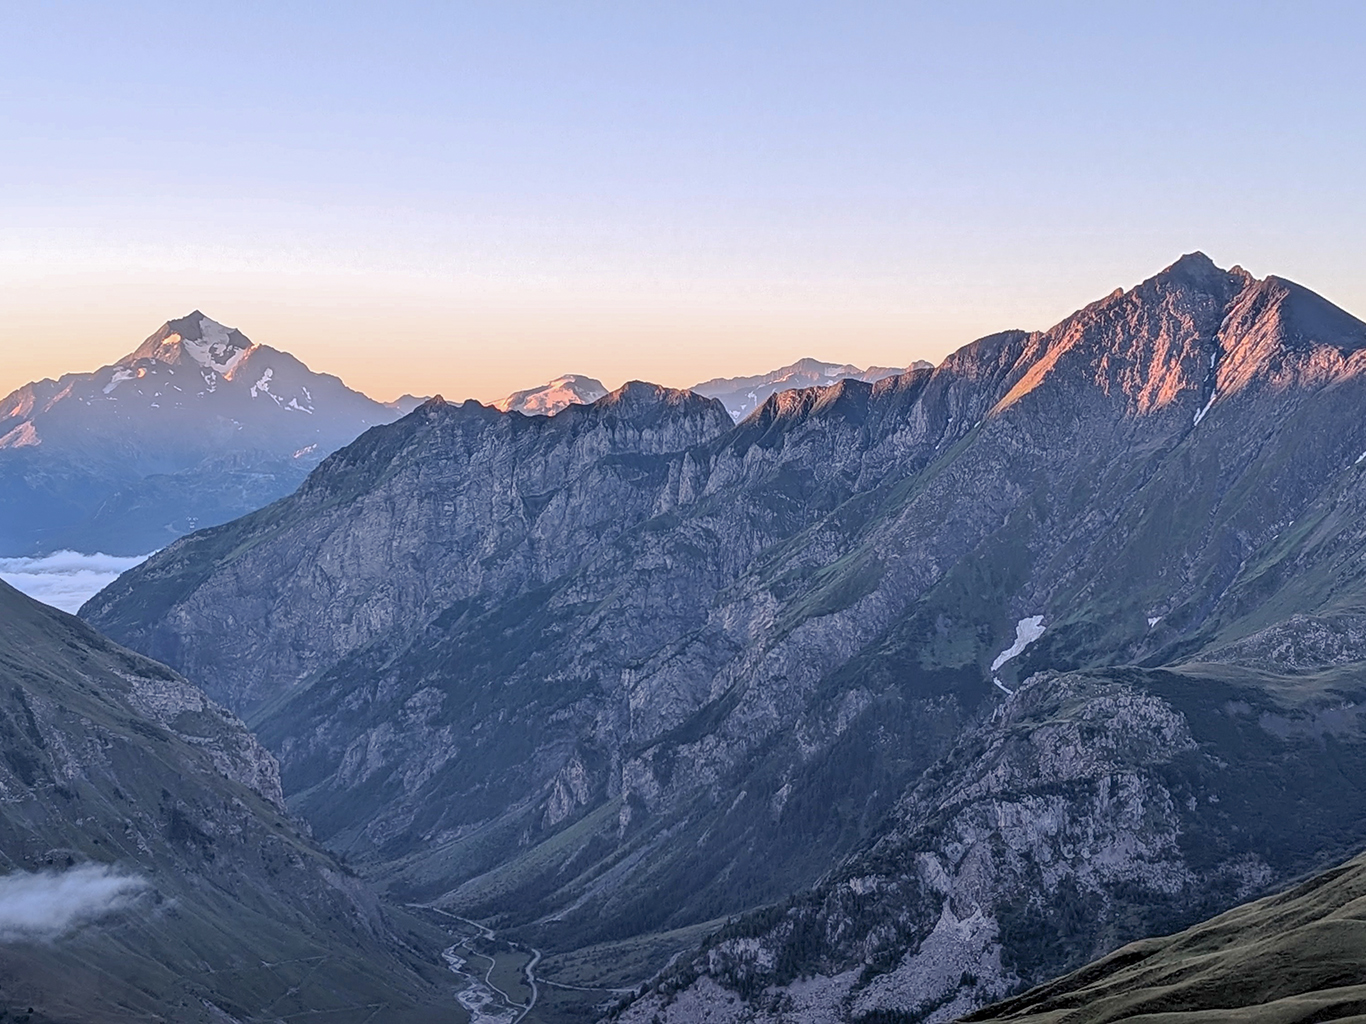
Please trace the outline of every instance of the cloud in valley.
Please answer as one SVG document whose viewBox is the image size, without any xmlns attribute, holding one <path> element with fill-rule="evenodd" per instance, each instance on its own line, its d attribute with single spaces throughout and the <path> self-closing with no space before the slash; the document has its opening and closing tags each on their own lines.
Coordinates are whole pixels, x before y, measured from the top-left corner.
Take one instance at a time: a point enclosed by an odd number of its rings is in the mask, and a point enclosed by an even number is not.
<svg viewBox="0 0 1366 1024">
<path fill-rule="evenodd" d="M 0 877 L 0 941 L 51 939 L 120 908 L 148 884 L 138 876 L 121 874 L 106 865 L 82 865 L 60 873 L 38 873 L 16 872 Z"/>
<path fill-rule="evenodd" d="M 83 603 L 123 572 L 141 563 L 148 555 L 121 557 L 99 553 L 88 555 L 72 551 L 60 551 L 46 556 L 0 558 L 0 578 L 34 599 L 74 614 Z"/>
</svg>

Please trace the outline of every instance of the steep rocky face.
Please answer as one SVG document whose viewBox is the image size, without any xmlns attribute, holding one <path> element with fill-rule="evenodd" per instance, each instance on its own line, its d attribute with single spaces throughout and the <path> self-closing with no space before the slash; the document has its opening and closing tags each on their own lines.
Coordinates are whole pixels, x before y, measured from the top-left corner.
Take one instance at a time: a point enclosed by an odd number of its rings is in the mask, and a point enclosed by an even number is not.
<svg viewBox="0 0 1366 1024">
<path fill-rule="evenodd" d="M 195 529 L 232 519 L 293 491 L 325 455 L 354 439 L 365 427 L 395 419 L 400 413 L 345 387 L 338 378 L 313 372 L 290 355 L 256 343 L 197 312 L 166 324 L 129 355 L 97 371 L 28 384 L 0 401 L 0 552 L 13 555 L 43 553 L 62 548 L 118 554 L 143 554 Z"/>
<path fill-rule="evenodd" d="M 428 960 L 440 946 L 419 955 L 399 941 L 374 897 L 340 864 L 316 848 L 285 815 L 277 764 L 238 720 L 166 667 L 114 645 L 74 618 L 37 604 L 0 582 L 0 935 L 0 1010 L 18 1012 L 34 1007 L 40 1018 L 75 1021 L 264 1019 L 303 1010 L 333 1012 L 338 1019 L 365 1019 L 386 1002 L 391 1020 L 430 1019 L 448 1007 L 441 974 Z"/>
<path fill-rule="evenodd" d="M 1352 850 L 1361 840 L 1362 801 L 1335 781 L 1365 758 L 1360 675 L 1316 681 L 1292 699 L 1254 676 L 1229 680 L 1207 669 L 1182 672 L 1124 670 L 1082 674 L 1041 672 L 968 729 L 896 804 L 877 835 L 815 887 L 732 922 L 711 937 L 698 954 L 673 966 L 620 1015 L 625 1020 L 769 1022 L 878 1019 L 879 1013 L 926 1021 L 951 1021 L 977 1007 L 1107 952 L 1134 935 L 1166 934 Z M 1272 813 L 1271 780 L 1290 789 L 1295 813 Z"/>
<path fill-rule="evenodd" d="M 502 414 L 472 401 L 456 407 L 436 399 L 394 426 L 372 431 L 333 457 L 291 498 L 217 532 L 202 533 L 170 548 L 155 573 L 163 599 L 185 608 L 177 626 L 127 606 L 118 632 L 134 635 L 149 649 L 175 648 L 187 656 L 207 690 L 239 709 L 280 697 L 292 686 L 383 637 L 402 637 L 408 627 L 472 602 L 498 604 L 559 578 L 587 558 L 609 555 L 618 537 L 657 512 L 672 487 L 670 454 L 715 436 L 729 424 L 715 402 L 635 382 L 592 406 L 576 406 L 553 418 Z M 197 580 L 198 567 L 223 544 L 240 550 L 232 583 Z M 240 588 L 256 592 L 261 614 L 243 617 L 233 603 Z M 291 543 L 301 525 L 320 542 L 319 547 Z M 190 634 L 220 639 L 210 648 L 188 643 Z M 356 529 L 358 505 L 364 526 Z M 311 638 L 299 644 L 300 629 Z"/>
<path fill-rule="evenodd" d="M 1215 909 L 1366 837 L 1366 805 L 1349 797 L 1300 831 L 1263 833 L 1221 810 L 1219 762 L 1249 765 L 1282 790 L 1314 742 L 1262 763 L 1253 743 L 1298 743 L 1342 703 L 1340 678 L 1282 681 L 1277 630 L 1311 615 L 1333 641 L 1292 643 L 1301 670 L 1359 661 L 1359 592 L 1310 592 L 1295 566 L 1333 564 L 1352 586 L 1353 510 L 1365 444 L 1362 324 L 1295 285 L 1220 269 L 1198 254 L 1039 333 L 1007 332 L 972 343 L 931 370 L 776 394 L 738 426 L 700 397 L 637 386 L 547 419 L 433 405 L 338 452 L 292 498 L 238 522 L 184 539 L 95 598 L 82 613 L 113 636 L 189 672 L 251 720 L 282 762 L 286 792 L 326 841 L 348 851 L 396 893 L 444 900 L 558 948 L 703 921 L 801 893 L 792 923 L 755 918 L 677 976 L 659 1001 L 763 1015 L 791 996 L 809 1014 L 856 1016 L 896 1008 L 943 1016 L 1070 965 L 1193 907 Z M 1238 674 L 1237 695 L 1191 699 L 1161 689 L 1189 677 L 1211 695 L 1220 674 L 1123 675 L 1117 665 L 1179 666 L 1241 646 L 1219 669 Z M 1034 960 L 1032 893 L 1073 894 L 1074 936 Z M 807 888 L 838 864 L 889 859 L 845 889 Z M 1057 841 L 991 824 L 1003 815 L 1054 821 Z M 936 967 L 901 960 L 929 941 Z M 1335 750 L 1358 751 L 1354 717 Z M 1044 753 L 1030 747 L 1033 732 L 1057 741 Z"/>
</svg>

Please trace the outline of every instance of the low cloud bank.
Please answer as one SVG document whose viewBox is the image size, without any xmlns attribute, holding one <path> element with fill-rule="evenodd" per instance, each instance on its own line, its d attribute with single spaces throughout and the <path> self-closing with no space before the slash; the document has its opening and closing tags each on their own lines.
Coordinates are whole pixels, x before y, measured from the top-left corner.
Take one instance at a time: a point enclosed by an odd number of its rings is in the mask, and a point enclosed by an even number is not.
<svg viewBox="0 0 1366 1024">
<path fill-rule="evenodd" d="M 46 556 L 0 558 L 0 579 L 36 600 L 74 614 L 82 604 L 123 572 L 145 561 L 149 555 L 121 557 L 98 553 L 90 555 L 64 550 Z"/>
<path fill-rule="evenodd" d="M 121 874 L 105 865 L 82 865 L 60 873 L 38 873 L 16 872 L 0 877 L 0 941 L 51 939 L 126 905 L 131 898 L 148 886 L 139 876 Z"/>
</svg>

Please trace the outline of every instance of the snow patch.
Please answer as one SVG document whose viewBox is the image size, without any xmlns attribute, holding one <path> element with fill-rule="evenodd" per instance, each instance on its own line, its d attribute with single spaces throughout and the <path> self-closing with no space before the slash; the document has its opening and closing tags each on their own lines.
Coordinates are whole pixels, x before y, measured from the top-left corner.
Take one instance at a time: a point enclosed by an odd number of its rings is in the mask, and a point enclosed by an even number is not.
<svg viewBox="0 0 1366 1024">
<path fill-rule="evenodd" d="M 116 367 L 109 382 L 102 388 L 102 393 L 107 395 L 113 392 L 118 386 L 121 383 L 128 380 L 135 379 L 140 376 L 136 371 L 126 367 Z"/>
<path fill-rule="evenodd" d="M 191 340 L 181 337 L 180 341 L 183 351 L 201 366 L 229 376 L 248 351 L 248 347 L 239 347 L 232 342 L 228 328 L 206 317 L 201 317 L 199 326 L 201 335 L 199 340 Z"/>
<path fill-rule="evenodd" d="M 1016 637 L 1012 645 L 998 655 L 991 665 L 991 670 L 994 674 L 1006 663 L 1020 654 L 1031 644 L 1041 637 L 1045 631 L 1042 614 L 1020 619 L 1016 627 Z"/>
<path fill-rule="evenodd" d="M 250 392 L 252 398 L 258 397 L 258 392 L 268 394 L 270 382 L 273 376 L 273 368 L 268 367 L 264 371 L 260 379 L 251 387 Z"/>
<path fill-rule="evenodd" d="M 1354 463 L 1354 465 L 1360 465 L 1364 461 L 1366 461 L 1366 451 L 1363 451 L 1357 458 Z"/>
<path fill-rule="evenodd" d="M 41 445 L 41 441 L 34 426 L 32 421 L 25 421 L 21 424 L 0 437 L 0 449 L 30 447 Z"/>
<path fill-rule="evenodd" d="M 1193 422 L 1193 426 L 1198 426 L 1211 408 L 1217 397 L 1217 390 L 1212 392 L 1204 407 L 1195 414 Z"/>
<path fill-rule="evenodd" d="M 1150 629 L 1156 626 L 1161 620 L 1162 616 L 1147 617 L 1147 624 Z"/>
</svg>

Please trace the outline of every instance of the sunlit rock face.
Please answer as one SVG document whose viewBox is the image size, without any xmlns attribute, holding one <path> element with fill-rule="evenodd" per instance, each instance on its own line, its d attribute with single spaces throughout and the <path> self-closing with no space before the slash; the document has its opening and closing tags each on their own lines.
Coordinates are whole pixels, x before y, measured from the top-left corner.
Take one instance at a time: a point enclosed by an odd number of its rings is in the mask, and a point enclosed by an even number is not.
<svg viewBox="0 0 1366 1024">
<path fill-rule="evenodd" d="M 325 456 L 371 426 L 396 420 L 403 406 L 385 406 L 347 388 L 337 377 L 314 372 L 287 353 L 251 342 L 246 336 L 197 312 L 164 325 L 130 354 L 101 369 L 27 384 L 0 402 L 0 556 L 45 555 L 62 549 L 122 556 L 146 554 L 197 528 L 227 521 L 290 493 Z"/>
<path fill-rule="evenodd" d="M 321 837 L 383 876 L 395 892 L 499 919 L 538 946 L 566 948 L 768 909 L 737 918 L 659 981 L 647 1013 L 764 1019 L 852 1019 L 882 1009 L 942 1020 L 1151 929 L 1174 928 L 1366 841 L 1366 799 L 1330 782 L 1338 750 L 1364 753 L 1353 664 L 1364 661 L 1358 610 L 1366 545 L 1366 328 L 1298 285 L 1219 268 L 1197 253 L 1041 332 L 1008 331 L 973 342 L 930 369 L 775 393 L 737 425 L 720 401 L 642 384 L 542 417 L 436 402 L 332 455 L 286 502 L 175 544 L 124 576 L 83 610 L 99 628 L 201 680 L 213 697 L 248 715 L 281 763 L 285 790 Z"/>
</svg>

